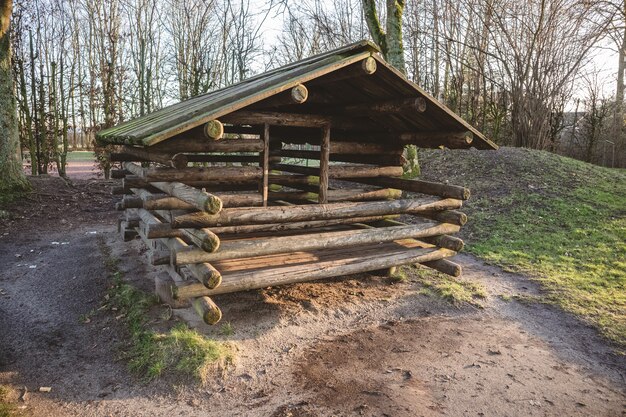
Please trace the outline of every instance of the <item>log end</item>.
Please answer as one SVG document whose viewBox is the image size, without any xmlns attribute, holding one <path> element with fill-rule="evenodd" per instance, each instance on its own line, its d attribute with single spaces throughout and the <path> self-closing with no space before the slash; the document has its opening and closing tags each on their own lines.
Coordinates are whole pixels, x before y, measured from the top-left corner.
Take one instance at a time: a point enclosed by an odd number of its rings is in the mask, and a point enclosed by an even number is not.
<svg viewBox="0 0 626 417">
<path fill-rule="evenodd" d="M 219 322 L 222 317 L 222 313 L 218 306 L 207 296 L 197 298 L 193 303 L 193 306 L 198 315 L 201 317 L 206 324 L 213 325 Z"/>
<path fill-rule="evenodd" d="M 210 214 L 215 214 L 219 213 L 222 209 L 223 207 L 223 203 L 221 199 L 215 196 L 209 196 L 204 202 L 203 207 L 203 211 L 204 211 Z"/>
<path fill-rule="evenodd" d="M 207 232 L 203 238 L 201 244 L 201 248 L 205 251 L 210 253 L 214 252 L 218 250 L 220 246 L 220 240 L 218 236 L 211 232 Z M 209 229 L 204 229 L 207 230 Z"/>
<path fill-rule="evenodd" d="M 188 165 L 188 158 L 185 154 L 179 153 L 174 155 L 171 159 L 171 164 L 173 168 L 178 169 L 182 169 L 187 167 Z"/>
<path fill-rule="evenodd" d="M 396 189 L 389 189 L 388 199 L 400 199 L 402 196 L 402 190 Z"/>
<path fill-rule="evenodd" d="M 224 134 L 224 127 L 222 123 L 218 120 L 211 120 L 204 125 L 203 131 L 206 138 L 212 140 L 218 140 L 222 138 Z"/>
<path fill-rule="evenodd" d="M 376 72 L 377 66 L 376 60 L 374 58 L 370 56 L 361 61 L 361 68 L 365 74 L 370 75 L 374 74 Z"/>
<path fill-rule="evenodd" d="M 297 85 L 291 89 L 291 98 L 293 102 L 297 104 L 301 104 L 305 102 L 308 98 L 308 90 L 303 84 L 299 84 Z"/>
<path fill-rule="evenodd" d="M 462 195 L 462 200 L 468 200 L 470 198 L 471 194 L 470 189 L 466 188 L 463 188 Z"/>
<path fill-rule="evenodd" d="M 213 289 L 218 288 L 222 281 L 222 277 L 219 272 L 215 271 L 214 273 L 210 274 L 207 275 L 203 281 L 203 285 L 207 288 L 209 289 Z"/>
</svg>

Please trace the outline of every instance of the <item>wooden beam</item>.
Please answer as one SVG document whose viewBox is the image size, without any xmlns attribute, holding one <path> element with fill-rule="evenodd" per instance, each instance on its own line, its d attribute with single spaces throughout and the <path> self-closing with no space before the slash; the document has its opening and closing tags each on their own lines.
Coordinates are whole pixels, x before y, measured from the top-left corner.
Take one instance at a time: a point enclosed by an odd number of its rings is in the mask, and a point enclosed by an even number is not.
<svg viewBox="0 0 626 417">
<path fill-rule="evenodd" d="M 252 224 L 293 222 L 334 219 L 352 217 L 360 217 L 399 214 L 416 214 L 427 212 L 460 208 L 462 201 L 453 199 L 440 199 L 429 197 L 420 199 L 402 200 L 394 200 L 378 202 L 360 202 L 284 207 L 250 208 L 241 208 L 223 209 L 220 213 L 212 215 L 204 212 L 199 212 L 178 216 L 172 220 L 172 226 L 176 228 L 192 228 Z"/>
<path fill-rule="evenodd" d="M 450 276 L 455 277 L 459 277 L 462 273 L 462 267 L 459 265 L 446 259 L 433 260 L 435 261 L 422 262 L 421 265 L 433 269 Z"/>
<path fill-rule="evenodd" d="M 155 151 L 150 149 L 140 148 L 129 146 L 124 146 L 121 153 L 110 153 L 110 160 L 124 162 L 128 161 L 153 162 L 159 163 L 174 168 L 183 168 L 187 166 L 188 162 L 186 155 L 179 153 L 174 154 L 165 152 Z"/>
<path fill-rule="evenodd" d="M 204 286 L 208 289 L 213 289 L 217 287 L 221 284 L 222 278 L 221 274 L 211 265 L 207 263 L 196 264 L 188 265 L 187 268 L 196 279 Z M 181 251 L 193 249 L 188 246 L 180 237 L 161 239 L 160 242 L 169 248 L 171 253 L 176 253 Z M 138 213 L 144 225 L 154 225 L 163 223 L 152 214 L 146 210 L 140 209 Z"/>
<path fill-rule="evenodd" d="M 195 136 L 190 133 L 186 132 L 177 137 L 172 138 L 160 143 L 151 146 L 151 150 L 176 153 L 185 152 L 260 152 L 263 148 L 263 142 L 259 139 L 232 139 L 216 141 L 207 141 L 202 134 Z"/>
<path fill-rule="evenodd" d="M 233 124 L 248 124 L 252 125 L 267 124 L 274 126 L 311 127 L 322 127 L 330 123 L 331 119 L 329 116 L 293 113 L 271 112 L 251 111 L 241 110 L 222 117 L 227 122 Z"/>
<path fill-rule="evenodd" d="M 346 247 L 387 242 L 403 239 L 433 236 L 449 233 L 454 233 L 460 230 L 458 226 L 446 224 L 439 224 L 432 222 L 424 222 L 418 225 L 397 226 L 370 230 L 352 230 L 312 234 L 308 234 L 304 237 L 300 235 L 275 237 L 264 239 L 258 239 L 223 242 L 219 251 L 210 253 L 200 250 L 188 250 L 176 252 L 175 261 L 177 265 L 191 264 L 266 255 L 299 251 L 308 251 L 341 247 Z"/>
<path fill-rule="evenodd" d="M 262 203 L 264 207 L 267 207 L 268 198 L 269 180 L 269 166 L 270 144 L 270 129 L 269 124 L 265 123 L 264 126 L 263 137 L 264 147 L 263 151 L 261 155 L 262 160 L 261 163 L 263 172 L 262 173 L 262 187 L 261 191 L 262 197 Z"/>
<path fill-rule="evenodd" d="M 370 201 L 394 199 L 401 198 L 402 194 L 401 190 L 388 189 L 369 190 L 363 189 L 349 189 L 327 190 L 327 202 L 365 201 Z M 314 192 L 302 192 L 281 191 L 270 193 L 270 199 L 275 200 L 300 201 L 298 202 L 314 201 L 319 199 L 319 195 Z"/>
<path fill-rule="evenodd" d="M 336 161 L 363 164 L 369 164 L 385 166 L 396 166 L 403 165 L 407 162 L 403 155 L 399 152 L 380 154 L 339 154 L 330 152 L 330 161 Z M 304 159 L 319 160 L 320 156 L 320 152 L 312 150 L 301 150 L 284 149 L 271 152 L 271 156 L 298 159 Z M 330 145 L 332 149 L 334 143 Z"/>
<path fill-rule="evenodd" d="M 222 200 L 217 196 L 179 182 L 151 182 L 150 184 L 173 197 L 175 197 L 187 203 L 200 210 L 213 214 L 217 213 L 222 209 L 223 205 Z"/>
<path fill-rule="evenodd" d="M 255 179 L 257 180 L 262 178 L 262 168 L 249 166 L 245 167 L 220 167 L 220 169 L 204 168 L 197 168 L 189 167 L 184 169 L 156 168 L 144 168 L 129 162 L 125 162 L 123 167 L 149 182 L 157 182 L 161 181 L 178 182 L 182 180 L 191 181 L 219 181 L 223 182 L 230 181 L 237 182 L 248 179 Z"/>
<path fill-rule="evenodd" d="M 318 202 L 321 204 L 325 204 L 328 200 L 327 195 L 329 183 L 329 167 L 330 145 L 330 125 L 327 125 L 322 128 L 321 135 L 320 159 L 319 178 L 319 183 Z"/>
<path fill-rule="evenodd" d="M 198 285 L 190 284 L 187 293 L 214 295 L 263 288 L 270 286 L 281 285 L 359 273 L 388 268 L 395 266 L 425 262 L 440 259 L 456 255 L 455 253 L 446 249 L 426 248 L 403 248 L 395 251 L 380 252 L 378 256 L 368 253 L 363 254 L 357 253 L 342 259 L 333 259 L 317 261 L 313 264 L 298 264 L 255 270 L 253 274 L 247 271 L 236 272 L 225 274 L 222 285 L 214 290 L 207 290 Z"/>
<path fill-rule="evenodd" d="M 259 164 L 259 159 L 257 155 L 235 155 L 213 154 L 185 154 L 189 162 L 200 162 L 221 163 L 225 163 L 227 162 L 234 163 Z"/>
<path fill-rule="evenodd" d="M 373 113 L 399 113 L 403 112 L 412 113 L 423 113 L 426 109 L 426 100 L 422 97 L 414 97 L 412 98 L 408 98 L 389 100 L 371 103 L 361 103 L 340 108 L 336 108 L 337 111 L 358 115 Z"/>
<path fill-rule="evenodd" d="M 376 178 L 345 178 L 345 180 L 359 183 L 383 187 L 388 187 L 416 193 L 428 194 L 446 198 L 453 198 L 463 200 L 469 199 L 470 195 L 470 190 L 464 187 L 457 186 L 440 183 L 421 180 L 410 180 L 398 178 L 386 177 L 378 177 Z"/>
<path fill-rule="evenodd" d="M 419 132 L 403 133 L 398 136 L 398 140 L 407 144 L 415 144 L 416 146 L 433 147 L 444 146 L 451 149 L 460 148 L 467 148 L 473 143 L 473 134 L 469 131 L 460 131 L 456 132 Z"/>
<path fill-rule="evenodd" d="M 354 178 L 363 178 L 397 176 L 403 175 L 403 168 L 399 166 L 388 166 L 382 167 L 366 165 L 334 165 L 328 167 L 328 177 L 333 179 Z M 319 176 L 320 172 L 319 168 L 301 166 L 297 165 L 277 164 L 272 164 L 272 169 L 306 175 L 315 175 Z"/>
</svg>

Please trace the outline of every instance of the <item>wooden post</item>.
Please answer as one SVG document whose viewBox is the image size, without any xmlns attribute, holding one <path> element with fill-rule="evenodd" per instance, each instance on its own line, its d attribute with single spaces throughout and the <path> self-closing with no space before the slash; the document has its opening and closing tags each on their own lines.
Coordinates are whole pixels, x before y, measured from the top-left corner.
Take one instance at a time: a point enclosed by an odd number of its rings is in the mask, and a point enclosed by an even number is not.
<svg viewBox="0 0 626 417">
<path fill-rule="evenodd" d="M 269 178 L 269 145 L 270 143 L 269 124 L 265 122 L 264 126 L 263 137 L 263 143 L 264 145 L 262 155 L 262 167 L 263 171 L 262 184 L 262 195 L 263 207 L 267 207 L 268 196 Z"/>
<path fill-rule="evenodd" d="M 329 168 L 330 146 L 330 125 L 325 125 L 322 129 L 320 156 L 320 171 L 319 178 L 320 176 L 319 186 L 318 201 L 321 205 L 327 203 L 327 194 L 329 182 Z"/>
</svg>

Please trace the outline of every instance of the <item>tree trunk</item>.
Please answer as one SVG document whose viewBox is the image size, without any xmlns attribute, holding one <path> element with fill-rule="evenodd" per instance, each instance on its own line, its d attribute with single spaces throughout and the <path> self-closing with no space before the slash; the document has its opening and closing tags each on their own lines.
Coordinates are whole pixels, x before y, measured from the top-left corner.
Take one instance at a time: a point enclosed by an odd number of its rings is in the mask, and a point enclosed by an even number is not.
<svg viewBox="0 0 626 417">
<path fill-rule="evenodd" d="M 386 0 L 387 11 L 386 22 L 386 32 L 383 30 L 376 7 L 376 0 L 362 0 L 364 16 L 373 40 L 381 49 L 383 55 L 386 60 L 403 74 L 405 74 L 405 69 L 404 50 L 402 38 L 402 16 L 405 4 L 405 0 Z"/>
<path fill-rule="evenodd" d="M 22 171 L 19 155 L 19 140 L 17 126 L 16 104 L 13 92 L 14 85 L 11 62 L 10 33 L 9 29 L 12 10 L 12 0 L 6 0 L 0 3 L 0 100 L 3 104 L 0 109 L 0 192 L 12 190 L 23 190 L 28 188 L 28 184 Z"/>
</svg>

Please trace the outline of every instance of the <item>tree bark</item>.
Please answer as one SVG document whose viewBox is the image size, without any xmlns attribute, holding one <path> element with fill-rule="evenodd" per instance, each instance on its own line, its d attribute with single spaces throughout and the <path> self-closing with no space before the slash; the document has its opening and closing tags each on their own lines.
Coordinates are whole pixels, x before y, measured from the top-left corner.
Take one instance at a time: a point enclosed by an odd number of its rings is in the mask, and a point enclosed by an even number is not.
<svg viewBox="0 0 626 417">
<path fill-rule="evenodd" d="M 19 139 L 17 127 L 17 121 L 16 106 L 14 94 L 14 84 L 11 61 L 10 32 L 10 21 L 12 10 L 12 0 L 0 1 L 0 100 L 1 104 L 0 109 L 0 192 L 29 189 L 29 185 L 22 171 L 21 162 L 19 158 Z"/>
</svg>

